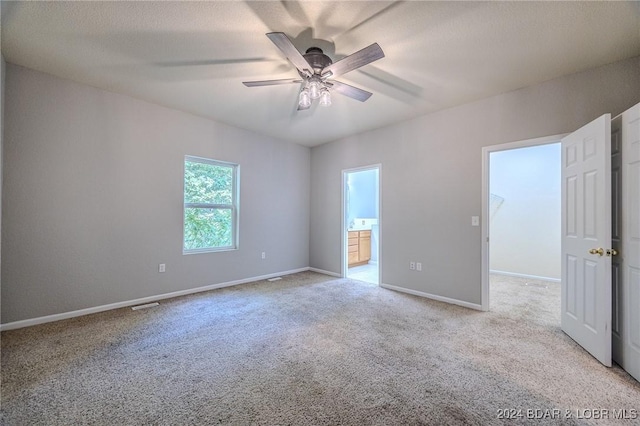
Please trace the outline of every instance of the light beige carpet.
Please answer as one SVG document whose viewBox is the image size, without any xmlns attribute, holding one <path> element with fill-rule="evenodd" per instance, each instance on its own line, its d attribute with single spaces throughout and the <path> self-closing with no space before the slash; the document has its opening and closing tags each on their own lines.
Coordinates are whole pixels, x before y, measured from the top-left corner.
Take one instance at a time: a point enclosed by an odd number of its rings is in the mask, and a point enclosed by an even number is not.
<svg viewBox="0 0 640 426">
<path fill-rule="evenodd" d="M 387 290 L 369 284 L 307 272 L 293 275 L 272 283 L 265 281 L 163 301 L 160 307 L 135 312 L 128 308 L 2 333 L 1 348 L 1 411 L 3 425 L 68 425 L 81 424 L 112 425 L 255 424 L 434 425 L 531 423 L 526 410 L 561 410 L 562 417 L 541 421 L 547 424 L 638 424 L 638 420 L 627 421 L 575 419 L 581 409 L 638 410 L 640 385 L 619 368 L 604 368 L 535 309 L 500 309 L 484 313 Z M 522 410 L 523 418 L 499 419 L 500 409 Z M 493 301 L 499 301 L 498 288 L 492 286 Z"/>
</svg>

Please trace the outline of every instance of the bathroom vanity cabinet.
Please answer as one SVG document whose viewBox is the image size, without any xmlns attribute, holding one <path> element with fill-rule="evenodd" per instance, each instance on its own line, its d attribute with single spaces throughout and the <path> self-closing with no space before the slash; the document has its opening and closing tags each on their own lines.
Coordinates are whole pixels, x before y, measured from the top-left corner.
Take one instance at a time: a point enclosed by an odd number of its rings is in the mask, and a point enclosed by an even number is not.
<svg viewBox="0 0 640 426">
<path fill-rule="evenodd" d="M 371 256 L 371 230 L 364 230 L 362 231 L 348 231 L 348 266 L 350 267 L 369 263 Z"/>
</svg>

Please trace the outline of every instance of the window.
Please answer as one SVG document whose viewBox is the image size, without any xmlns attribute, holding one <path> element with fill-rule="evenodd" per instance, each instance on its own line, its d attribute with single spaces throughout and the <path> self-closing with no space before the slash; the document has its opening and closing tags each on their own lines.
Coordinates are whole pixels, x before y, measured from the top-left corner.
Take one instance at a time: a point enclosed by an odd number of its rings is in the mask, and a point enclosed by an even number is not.
<svg viewBox="0 0 640 426">
<path fill-rule="evenodd" d="M 238 165 L 234 164 L 190 156 L 186 156 L 184 167 L 184 237 L 183 254 L 227 250 L 237 249 L 238 197 Z"/>
</svg>

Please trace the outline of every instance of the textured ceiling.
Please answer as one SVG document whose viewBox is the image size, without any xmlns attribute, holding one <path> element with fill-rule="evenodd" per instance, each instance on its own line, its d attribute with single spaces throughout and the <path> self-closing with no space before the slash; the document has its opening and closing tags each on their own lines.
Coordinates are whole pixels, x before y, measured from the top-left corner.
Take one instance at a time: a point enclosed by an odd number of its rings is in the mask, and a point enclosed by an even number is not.
<svg viewBox="0 0 640 426">
<path fill-rule="evenodd" d="M 312 146 L 435 111 L 631 57 L 640 55 L 640 2 L 381 2 L 377 1 L 335 2 L 168 2 L 2 2 L 2 52 L 6 61 L 100 88 L 132 96 L 303 145 Z M 274 31 L 285 32 L 302 53 L 310 46 L 319 46 L 335 61 L 377 41 L 387 57 L 337 79 L 375 94 L 364 104 L 335 93 L 331 108 L 313 107 L 307 111 L 296 112 L 298 85 L 247 88 L 241 81 L 298 77 L 296 71 L 265 34 Z"/>
</svg>

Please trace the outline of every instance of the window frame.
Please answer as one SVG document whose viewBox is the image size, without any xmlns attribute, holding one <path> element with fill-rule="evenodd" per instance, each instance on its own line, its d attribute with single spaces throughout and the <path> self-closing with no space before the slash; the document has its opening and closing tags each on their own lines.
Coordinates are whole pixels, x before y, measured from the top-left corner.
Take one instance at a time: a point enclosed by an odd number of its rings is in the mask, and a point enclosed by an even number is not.
<svg viewBox="0 0 640 426">
<path fill-rule="evenodd" d="M 240 168 L 239 164 L 230 162 L 189 155 L 185 155 L 183 163 L 183 190 L 182 194 L 183 206 L 183 214 L 182 235 L 183 255 L 218 252 L 238 250 L 239 244 L 239 190 Z M 186 185 L 186 162 L 198 163 L 228 168 L 232 168 L 232 199 L 231 204 L 205 203 L 188 203 L 185 201 Z M 192 249 L 185 248 L 185 235 L 186 213 L 186 208 L 206 209 L 227 210 L 231 210 L 231 228 L 232 244 L 228 246 L 211 247 Z"/>
</svg>

